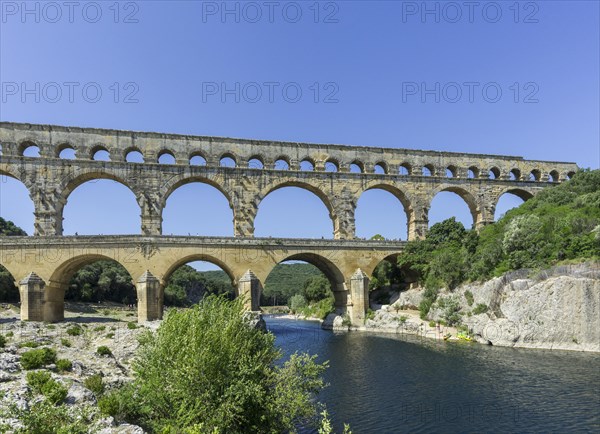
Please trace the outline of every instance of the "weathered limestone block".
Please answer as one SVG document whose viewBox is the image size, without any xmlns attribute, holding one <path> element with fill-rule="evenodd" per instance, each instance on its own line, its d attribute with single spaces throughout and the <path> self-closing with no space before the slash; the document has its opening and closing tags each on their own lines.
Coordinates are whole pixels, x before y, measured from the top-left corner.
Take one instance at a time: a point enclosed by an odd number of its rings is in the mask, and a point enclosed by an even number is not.
<svg viewBox="0 0 600 434">
<path fill-rule="evenodd" d="M 352 325 L 357 326 L 364 325 L 366 314 L 369 304 L 369 278 L 361 269 L 357 269 L 350 279 L 350 301 L 348 304 L 347 312 L 350 318 Z"/>
<path fill-rule="evenodd" d="M 19 282 L 20 297 L 21 303 L 21 321 L 44 321 L 44 303 L 45 293 L 44 295 L 45 282 L 37 275 L 33 271 L 29 275 Z"/>
<path fill-rule="evenodd" d="M 137 280 L 136 285 L 138 301 L 138 322 L 152 321 L 162 319 L 163 305 L 163 292 L 160 281 L 148 271 L 147 271 Z"/>
<path fill-rule="evenodd" d="M 242 297 L 247 310 L 254 311 L 260 311 L 260 296 L 262 289 L 262 284 L 255 274 L 250 269 L 238 280 L 238 297 Z"/>
</svg>

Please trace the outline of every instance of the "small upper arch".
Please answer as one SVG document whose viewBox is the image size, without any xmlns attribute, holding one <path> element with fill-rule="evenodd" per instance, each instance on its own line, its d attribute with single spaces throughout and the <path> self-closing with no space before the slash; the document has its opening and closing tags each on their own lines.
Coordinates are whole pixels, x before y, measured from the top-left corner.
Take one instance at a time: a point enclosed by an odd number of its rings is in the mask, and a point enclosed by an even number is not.
<svg viewBox="0 0 600 434">
<path fill-rule="evenodd" d="M 492 166 L 488 171 L 488 178 L 491 179 L 499 179 L 501 173 L 499 168 L 495 166 Z"/>
<path fill-rule="evenodd" d="M 68 142 L 64 142 L 60 144 L 55 148 L 55 156 L 56 158 L 67 159 L 75 159 L 76 157 L 76 151 L 75 147 L 70 143 Z"/>
<path fill-rule="evenodd" d="M 530 172 L 529 177 L 529 181 L 534 181 L 536 182 L 541 180 L 541 171 L 537 169 L 534 169 Z"/>
<path fill-rule="evenodd" d="M 480 174 L 480 171 L 478 167 L 474 166 L 470 166 L 467 171 L 467 178 L 472 179 L 474 179 L 479 178 Z"/>
<path fill-rule="evenodd" d="M 38 144 L 30 140 L 25 140 L 20 143 L 18 147 L 18 155 L 26 157 L 40 157 L 40 148 Z"/>
<path fill-rule="evenodd" d="M 207 164 L 207 160 L 204 154 L 200 151 L 195 151 L 189 154 L 189 164 L 192 166 L 206 166 Z"/>
<path fill-rule="evenodd" d="M 433 164 L 425 164 L 422 168 L 422 175 L 425 176 L 435 176 L 435 168 Z"/>
<path fill-rule="evenodd" d="M 380 161 L 374 165 L 374 173 L 379 174 L 388 174 L 388 166 L 386 162 Z"/>
<path fill-rule="evenodd" d="M 553 170 L 549 172 L 548 177 L 548 182 L 559 182 L 560 180 L 560 176 L 558 171 L 557 170 Z"/>
<path fill-rule="evenodd" d="M 404 162 L 400 164 L 399 169 L 399 174 L 402 175 L 409 176 L 407 175 L 412 175 L 412 166 L 411 164 L 407 162 Z"/>
<path fill-rule="evenodd" d="M 350 172 L 353 173 L 364 173 L 365 171 L 365 167 L 363 162 L 358 160 L 355 160 L 350 163 L 349 168 Z"/>
<path fill-rule="evenodd" d="M 110 161 L 110 153 L 107 147 L 103 144 L 96 144 L 90 149 L 89 158 L 93 160 L 100 161 Z"/>
<path fill-rule="evenodd" d="M 333 158 L 328 158 L 325 163 L 325 171 L 328 172 L 338 172 L 340 167 L 339 161 Z"/>
<path fill-rule="evenodd" d="M 458 175 L 458 168 L 454 165 L 448 165 L 446 169 L 446 177 L 449 178 L 456 178 Z"/>
<path fill-rule="evenodd" d="M 142 152 L 140 148 L 133 146 L 128 148 L 122 153 L 126 162 L 135 163 L 143 163 L 144 161 L 144 157 Z"/>
<path fill-rule="evenodd" d="M 157 155 L 157 163 L 162 164 L 176 164 L 176 160 L 175 155 L 173 151 L 169 149 L 162 149 Z"/>
<path fill-rule="evenodd" d="M 302 171 L 314 171 L 316 167 L 316 163 L 314 159 L 308 156 L 301 159 L 299 165 L 299 170 Z"/>
<path fill-rule="evenodd" d="M 237 166 L 237 162 L 238 160 L 236 156 L 232 153 L 230 152 L 225 152 L 220 156 L 219 161 L 219 166 L 224 167 L 233 168 Z"/>
<path fill-rule="evenodd" d="M 253 169 L 264 169 L 264 157 L 258 154 L 255 154 L 248 159 L 248 162 L 247 167 Z"/>
<path fill-rule="evenodd" d="M 276 170 L 289 170 L 291 165 L 290 162 L 291 161 L 289 157 L 285 155 L 280 155 L 282 156 L 277 157 L 273 164 L 273 169 Z"/>
<path fill-rule="evenodd" d="M 510 170 L 509 175 L 511 180 L 517 181 L 521 180 L 521 173 L 520 169 L 516 168 L 514 168 Z"/>
</svg>

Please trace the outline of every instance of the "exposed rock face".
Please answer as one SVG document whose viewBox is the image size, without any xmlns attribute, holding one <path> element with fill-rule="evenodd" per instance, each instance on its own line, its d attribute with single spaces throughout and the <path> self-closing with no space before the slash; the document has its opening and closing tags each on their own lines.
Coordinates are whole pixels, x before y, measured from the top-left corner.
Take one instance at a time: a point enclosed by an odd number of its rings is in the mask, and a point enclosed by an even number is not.
<svg viewBox="0 0 600 434">
<path fill-rule="evenodd" d="M 339 330 L 337 331 L 343 330 L 348 331 L 349 327 L 345 322 L 343 316 L 339 314 L 335 313 L 331 313 L 327 315 L 327 316 L 320 326 L 324 329 L 331 330 Z"/>
<path fill-rule="evenodd" d="M 529 271 L 522 270 L 504 275 L 481 284 L 470 284 L 461 286 L 451 293 L 441 293 L 429 314 L 433 320 L 443 318 L 444 309 L 436 308 L 441 300 L 455 300 L 459 303 L 462 313 L 462 322 L 470 328 L 474 336 L 479 342 L 502 346 L 589 351 L 600 352 L 600 264 L 591 263 L 574 266 L 561 266 L 545 271 L 534 277 L 528 277 Z M 488 308 L 487 312 L 476 314 L 476 305 L 484 305 Z M 465 294 L 469 290 L 474 298 L 470 307 Z"/>
</svg>

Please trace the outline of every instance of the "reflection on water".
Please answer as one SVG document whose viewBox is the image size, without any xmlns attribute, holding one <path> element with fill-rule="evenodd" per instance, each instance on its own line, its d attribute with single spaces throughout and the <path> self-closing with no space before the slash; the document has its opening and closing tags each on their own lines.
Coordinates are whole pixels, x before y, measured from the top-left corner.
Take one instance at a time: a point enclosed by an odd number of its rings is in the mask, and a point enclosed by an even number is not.
<svg viewBox="0 0 600 434">
<path fill-rule="evenodd" d="M 336 430 L 341 432 L 343 422 L 350 423 L 354 433 L 443 432 L 600 432 L 600 357 L 596 354 L 492 347 L 475 344 L 439 342 L 410 336 L 376 335 L 357 332 L 337 333 L 322 330 L 317 322 L 297 321 L 266 317 L 267 325 L 286 355 L 300 350 L 319 355 L 319 361 L 330 360 L 330 367 L 325 376 L 330 385 L 318 398 L 325 403 L 334 421 Z"/>
</svg>

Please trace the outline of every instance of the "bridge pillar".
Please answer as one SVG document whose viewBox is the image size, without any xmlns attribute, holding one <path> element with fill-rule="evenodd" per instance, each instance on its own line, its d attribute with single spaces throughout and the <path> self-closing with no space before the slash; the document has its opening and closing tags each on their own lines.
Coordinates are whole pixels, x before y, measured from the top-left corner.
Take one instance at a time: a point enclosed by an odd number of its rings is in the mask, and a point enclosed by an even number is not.
<svg viewBox="0 0 600 434">
<path fill-rule="evenodd" d="M 262 284 L 256 275 L 249 269 L 238 281 L 238 296 L 243 298 L 246 309 L 252 311 L 260 311 L 260 297 L 262 290 Z"/>
<path fill-rule="evenodd" d="M 412 241 L 425 238 L 428 231 L 428 220 L 417 220 L 411 219 L 413 220 L 409 220 L 408 227 L 408 241 Z"/>
<path fill-rule="evenodd" d="M 146 271 L 136 282 L 138 313 L 138 322 L 152 321 L 162 319 L 163 305 L 163 291 L 159 279 L 157 278 L 148 271 Z"/>
<path fill-rule="evenodd" d="M 347 310 L 351 323 L 356 326 L 364 325 L 367 310 L 369 307 L 369 278 L 359 267 L 350 279 L 350 302 Z"/>
<path fill-rule="evenodd" d="M 145 193 L 138 196 L 137 200 L 141 210 L 141 234 L 147 236 L 157 236 L 162 234 L 162 208 L 160 199 L 157 195 Z"/>
<path fill-rule="evenodd" d="M 47 236 L 62 235 L 62 221 L 59 222 L 57 216 L 55 212 L 43 211 L 34 211 L 34 236 Z"/>
<path fill-rule="evenodd" d="M 22 321 L 44 321 L 44 304 L 45 292 L 44 294 L 45 282 L 38 275 L 32 272 L 29 275 L 19 282 L 20 300 L 21 301 L 20 314 Z"/>
</svg>

